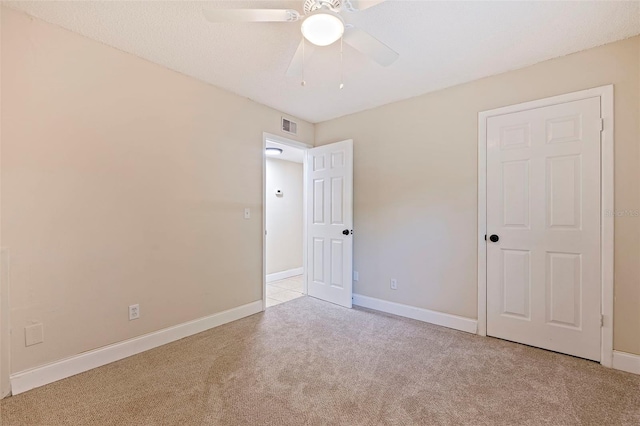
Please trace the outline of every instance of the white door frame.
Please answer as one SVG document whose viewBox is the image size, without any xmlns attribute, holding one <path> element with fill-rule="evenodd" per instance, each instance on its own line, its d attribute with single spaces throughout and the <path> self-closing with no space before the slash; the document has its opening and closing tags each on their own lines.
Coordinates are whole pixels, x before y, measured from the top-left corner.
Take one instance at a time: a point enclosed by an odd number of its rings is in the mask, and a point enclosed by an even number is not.
<svg viewBox="0 0 640 426">
<path fill-rule="evenodd" d="M 265 152 L 267 139 L 282 144 L 304 150 L 306 159 L 306 150 L 313 147 L 312 145 L 290 139 L 263 131 L 263 140 L 262 153 L 263 157 L 262 166 L 262 235 L 263 242 L 262 253 L 262 310 L 266 310 L 266 215 L 266 157 Z M 306 161 L 303 161 L 303 266 L 303 293 L 307 295 L 307 227 L 306 218 L 307 200 L 306 181 L 307 177 L 306 168 Z"/>
<path fill-rule="evenodd" d="M 490 117 L 591 98 L 599 97 L 601 101 L 601 116 L 603 120 L 603 129 L 601 133 L 601 287 L 601 313 L 603 320 L 601 332 L 601 365 L 612 368 L 613 346 L 614 245 L 614 208 L 614 85 L 608 85 L 576 92 L 480 112 L 478 116 L 478 283 L 478 334 L 486 337 L 487 329 L 487 250 L 485 236 L 487 232 L 486 187 L 487 175 L 487 121 Z"/>
</svg>

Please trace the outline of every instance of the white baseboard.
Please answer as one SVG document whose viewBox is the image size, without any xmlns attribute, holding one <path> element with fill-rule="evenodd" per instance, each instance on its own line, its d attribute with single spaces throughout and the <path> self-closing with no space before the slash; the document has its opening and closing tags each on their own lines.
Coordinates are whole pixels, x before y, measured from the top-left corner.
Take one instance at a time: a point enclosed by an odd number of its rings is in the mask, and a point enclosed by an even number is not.
<svg viewBox="0 0 640 426">
<path fill-rule="evenodd" d="M 615 369 L 637 374 L 640 374 L 640 355 L 632 354 L 624 352 L 617 351 L 613 350 L 613 356 L 612 367 Z"/>
<path fill-rule="evenodd" d="M 254 314 L 262 311 L 264 303 L 260 300 L 212 315 L 161 330 L 77 355 L 39 367 L 16 373 L 10 376 L 12 394 L 16 395 L 27 391 L 125 358 L 163 345 L 207 330 Z"/>
<path fill-rule="evenodd" d="M 266 281 L 267 283 L 284 279 L 303 274 L 303 267 L 299 267 L 301 268 L 296 268 L 266 275 Z"/>
<path fill-rule="evenodd" d="M 438 325 L 475 334 L 477 333 L 477 320 L 459 316 L 429 310 L 412 306 L 397 303 L 374 298 L 357 294 L 353 294 L 353 304 L 363 307 L 393 314 L 413 319 Z"/>
</svg>

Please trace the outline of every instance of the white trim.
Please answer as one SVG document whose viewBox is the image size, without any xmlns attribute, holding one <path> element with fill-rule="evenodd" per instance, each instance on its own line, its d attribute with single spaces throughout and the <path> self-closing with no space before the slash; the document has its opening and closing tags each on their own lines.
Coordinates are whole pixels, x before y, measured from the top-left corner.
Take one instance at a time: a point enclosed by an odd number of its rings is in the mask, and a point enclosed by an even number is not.
<svg viewBox="0 0 640 426">
<path fill-rule="evenodd" d="M 307 169 L 306 160 L 307 150 L 313 147 L 312 145 L 286 138 L 282 136 L 272 134 L 267 132 L 263 132 L 263 141 L 262 150 L 263 154 L 262 169 L 262 237 L 263 241 L 262 248 L 262 277 L 263 275 L 262 286 L 263 302 L 262 310 L 266 310 L 266 286 L 269 281 L 266 272 L 266 158 L 265 151 L 267 140 L 290 146 L 304 150 L 303 171 L 303 263 L 302 270 L 304 286 L 303 293 L 307 295 L 307 281 L 306 270 L 307 258 L 306 254 L 307 250 L 306 243 L 307 238 L 306 221 L 306 200 L 307 194 L 306 189 Z"/>
<path fill-rule="evenodd" d="M 614 252 L 614 215 L 606 216 L 605 212 L 614 210 L 614 112 L 613 103 L 614 89 L 613 84 L 590 89 L 481 112 L 478 116 L 478 334 L 486 335 L 486 243 L 483 237 L 487 234 L 486 225 L 486 122 L 489 117 L 596 97 L 601 98 L 601 116 L 604 122 L 604 128 L 601 134 L 601 264 L 602 278 L 601 313 L 604 318 L 601 337 L 601 365 L 612 368 L 613 348 L 613 338 Z"/>
<path fill-rule="evenodd" d="M 388 301 L 357 294 L 353 294 L 353 304 L 359 306 L 421 321 L 458 330 L 474 334 L 477 334 L 477 321 L 473 319 L 411 306 Z"/>
<path fill-rule="evenodd" d="M 308 285 L 307 280 L 308 276 L 307 272 L 308 268 L 308 261 L 307 257 L 308 251 L 307 243 L 308 233 L 307 224 L 308 218 L 307 193 L 307 187 L 309 168 L 307 160 L 309 153 L 307 148 L 304 153 L 303 164 L 303 268 L 303 294 L 308 295 Z"/>
<path fill-rule="evenodd" d="M 287 270 L 266 275 L 266 281 L 267 283 L 276 281 L 296 276 L 303 274 L 303 267 Z"/>
<path fill-rule="evenodd" d="M 618 351 L 613 351 L 612 362 L 612 367 L 615 369 L 627 372 L 636 374 L 640 374 L 640 355 L 632 354 L 624 352 Z"/>
<path fill-rule="evenodd" d="M 267 286 L 266 275 L 266 236 L 267 232 L 266 227 L 266 157 L 265 153 L 267 141 L 267 133 L 263 133 L 262 157 L 262 311 L 266 311 L 266 290 Z"/>
<path fill-rule="evenodd" d="M 478 127 L 479 131 L 478 140 L 478 226 L 477 230 L 478 246 L 478 259 L 477 263 L 478 275 L 478 287 L 477 291 L 478 297 L 478 309 L 477 313 L 478 321 L 478 334 L 485 337 L 487 332 L 486 319 L 486 269 L 487 265 L 486 242 L 486 221 L 487 217 L 486 208 L 486 118 L 480 113 L 478 121 Z"/>
<path fill-rule="evenodd" d="M 602 211 L 601 220 L 601 270 L 602 278 L 601 311 L 603 318 L 603 326 L 601 330 L 601 365 L 612 368 L 613 362 L 614 283 L 614 215 L 606 215 L 605 212 L 614 210 L 614 85 L 600 87 L 601 107 L 601 115 L 604 127 L 601 133 L 601 207 Z"/>
<path fill-rule="evenodd" d="M 265 140 L 270 140 L 270 141 L 298 148 L 305 150 L 313 147 L 312 145 L 302 142 L 291 139 L 281 136 L 265 132 L 264 131 L 263 136 Z"/>
<path fill-rule="evenodd" d="M 46 365 L 10 375 L 12 394 L 16 395 L 27 391 L 128 357 L 163 345 L 213 328 L 257 313 L 262 311 L 262 301 L 257 301 L 234 308 L 209 316 L 134 338 L 77 355 Z"/>
</svg>

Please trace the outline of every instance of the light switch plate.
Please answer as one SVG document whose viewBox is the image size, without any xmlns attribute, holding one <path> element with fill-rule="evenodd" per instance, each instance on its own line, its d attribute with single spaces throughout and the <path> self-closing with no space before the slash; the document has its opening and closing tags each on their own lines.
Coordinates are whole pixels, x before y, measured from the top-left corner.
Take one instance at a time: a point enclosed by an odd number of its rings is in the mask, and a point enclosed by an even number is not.
<svg viewBox="0 0 640 426">
<path fill-rule="evenodd" d="M 25 346 L 30 346 L 44 342 L 43 327 L 43 323 L 36 323 L 38 324 L 33 324 L 25 327 Z"/>
<path fill-rule="evenodd" d="M 250 208 L 245 208 L 244 211 L 244 219 L 250 219 L 251 215 L 251 213 Z"/>
</svg>

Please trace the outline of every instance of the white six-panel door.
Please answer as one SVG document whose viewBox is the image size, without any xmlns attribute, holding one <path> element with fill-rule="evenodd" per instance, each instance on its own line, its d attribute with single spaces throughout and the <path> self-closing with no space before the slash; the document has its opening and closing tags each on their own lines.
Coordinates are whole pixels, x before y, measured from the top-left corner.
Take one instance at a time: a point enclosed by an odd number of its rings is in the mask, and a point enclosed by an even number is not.
<svg viewBox="0 0 640 426">
<path fill-rule="evenodd" d="M 601 294 L 600 227 L 600 136 L 601 126 L 600 97 L 491 117 L 487 121 L 487 334 L 497 337 L 593 360 L 600 360 Z"/>
<path fill-rule="evenodd" d="M 307 150 L 306 160 L 307 210 L 307 283 L 308 295 L 346 307 L 352 308 L 352 275 L 353 219 L 352 215 L 353 195 L 353 144 L 352 139 Z"/>
</svg>

